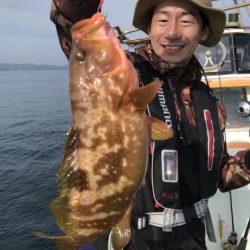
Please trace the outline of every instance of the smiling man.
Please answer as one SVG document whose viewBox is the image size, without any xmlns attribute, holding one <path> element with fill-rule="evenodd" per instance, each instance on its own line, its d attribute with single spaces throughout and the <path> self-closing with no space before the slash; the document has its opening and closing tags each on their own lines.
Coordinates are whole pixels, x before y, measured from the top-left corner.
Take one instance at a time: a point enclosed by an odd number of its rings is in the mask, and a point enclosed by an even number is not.
<svg viewBox="0 0 250 250">
<path fill-rule="evenodd" d="M 168 62 L 171 67 L 185 65 L 189 62 L 199 42 L 206 40 L 209 34 L 208 26 L 203 25 L 204 21 L 198 8 L 194 4 L 187 2 L 171 0 L 172 1 L 163 1 L 156 6 L 148 33 L 151 40 L 151 45 L 156 55 L 165 61 Z"/>
<path fill-rule="evenodd" d="M 144 185 L 137 191 L 131 222 L 132 229 L 130 242 L 125 249 L 130 250 L 181 250 L 199 250 L 206 249 L 204 217 L 209 228 L 208 235 L 211 241 L 215 240 L 208 211 L 207 202 L 208 198 L 214 195 L 218 187 L 223 191 L 226 191 L 246 185 L 250 182 L 250 151 L 242 151 L 233 156 L 228 155 L 223 138 L 226 120 L 226 115 L 223 104 L 216 98 L 207 84 L 201 81 L 203 70 L 199 63 L 193 54 L 198 44 L 212 46 L 218 43 L 223 33 L 226 17 L 224 13 L 220 10 L 213 8 L 210 0 L 138 0 L 135 9 L 133 20 L 133 25 L 149 35 L 150 41 L 142 47 L 136 49 L 136 53 L 128 53 L 128 58 L 133 62 L 141 81 L 141 86 L 146 85 L 156 78 L 165 82 L 156 97 L 148 106 L 148 115 L 162 120 L 174 130 L 174 138 L 166 141 L 153 142 L 150 147 L 150 159 Z M 97 11 L 100 0 L 53 0 L 51 12 L 51 18 L 56 25 L 61 45 L 66 56 L 69 57 L 71 46 L 70 28 L 72 24 L 82 19 L 89 17 Z M 94 249 L 106 250 L 112 248 L 111 244 L 105 239 L 100 239 L 94 242 Z"/>
</svg>

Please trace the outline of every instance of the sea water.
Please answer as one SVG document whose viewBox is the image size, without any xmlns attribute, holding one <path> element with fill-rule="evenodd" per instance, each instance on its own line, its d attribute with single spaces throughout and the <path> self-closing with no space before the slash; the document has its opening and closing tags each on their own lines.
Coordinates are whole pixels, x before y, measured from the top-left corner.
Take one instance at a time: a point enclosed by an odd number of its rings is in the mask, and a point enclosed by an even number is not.
<svg viewBox="0 0 250 250">
<path fill-rule="evenodd" d="M 52 235 L 59 234 L 60 232 L 48 207 L 49 202 L 56 196 L 57 190 L 56 174 L 63 156 L 63 150 L 65 138 L 71 119 L 71 115 L 69 95 L 69 83 L 67 70 L 55 70 L 51 71 L 0 71 L 0 250 L 51 250 L 56 249 L 55 245 L 49 241 L 37 237 L 32 233 L 36 230 L 40 229 Z"/>
</svg>

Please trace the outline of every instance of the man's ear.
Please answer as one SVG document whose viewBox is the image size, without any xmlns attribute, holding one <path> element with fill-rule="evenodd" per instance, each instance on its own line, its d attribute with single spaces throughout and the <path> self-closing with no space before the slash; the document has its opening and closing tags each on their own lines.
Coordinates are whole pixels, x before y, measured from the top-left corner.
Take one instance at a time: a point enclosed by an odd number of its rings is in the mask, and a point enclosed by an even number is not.
<svg viewBox="0 0 250 250">
<path fill-rule="evenodd" d="M 202 31 L 202 32 L 201 36 L 200 41 L 204 41 L 209 37 L 210 31 L 209 33 L 209 28 L 206 26 Z"/>
</svg>

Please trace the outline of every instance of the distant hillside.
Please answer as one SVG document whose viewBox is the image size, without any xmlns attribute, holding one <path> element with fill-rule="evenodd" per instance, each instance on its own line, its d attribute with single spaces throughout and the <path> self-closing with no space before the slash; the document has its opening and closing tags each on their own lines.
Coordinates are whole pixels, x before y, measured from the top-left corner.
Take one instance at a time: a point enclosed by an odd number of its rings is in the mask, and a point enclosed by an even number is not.
<svg viewBox="0 0 250 250">
<path fill-rule="evenodd" d="M 67 65 L 61 66 L 52 65 L 42 64 L 41 65 L 35 64 L 12 64 L 0 63 L 0 71 L 18 70 L 63 70 L 68 69 L 68 67 Z"/>
</svg>

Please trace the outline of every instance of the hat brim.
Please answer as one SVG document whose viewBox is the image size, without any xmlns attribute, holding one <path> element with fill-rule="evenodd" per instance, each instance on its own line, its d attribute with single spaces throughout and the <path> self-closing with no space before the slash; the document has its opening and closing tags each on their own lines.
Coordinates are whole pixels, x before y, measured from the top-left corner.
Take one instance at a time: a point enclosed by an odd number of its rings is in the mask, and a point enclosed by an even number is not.
<svg viewBox="0 0 250 250">
<path fill-rule="evenodd" d="M 199 10 L 203 13 L 207 20 L 209 29 L 209 36 L 205 41 L 201 41 L 200 44 L 210 47 L 216 45 L 220 40 L 224 30 L 226 22 L 226 16 L 224 12 L 218 9 L 213 8 L 202 5 L 199 0 L 188 0 L 192 3 L 197 6 Z M 134 13 L 133 22 L 134 27 L 138 28 L 148 34 L 148 28 L 150 24 L 152 17 L 154 8 L 161 2 L 165 0 L 138 0 L 135 9 Z"/>
</svg>

